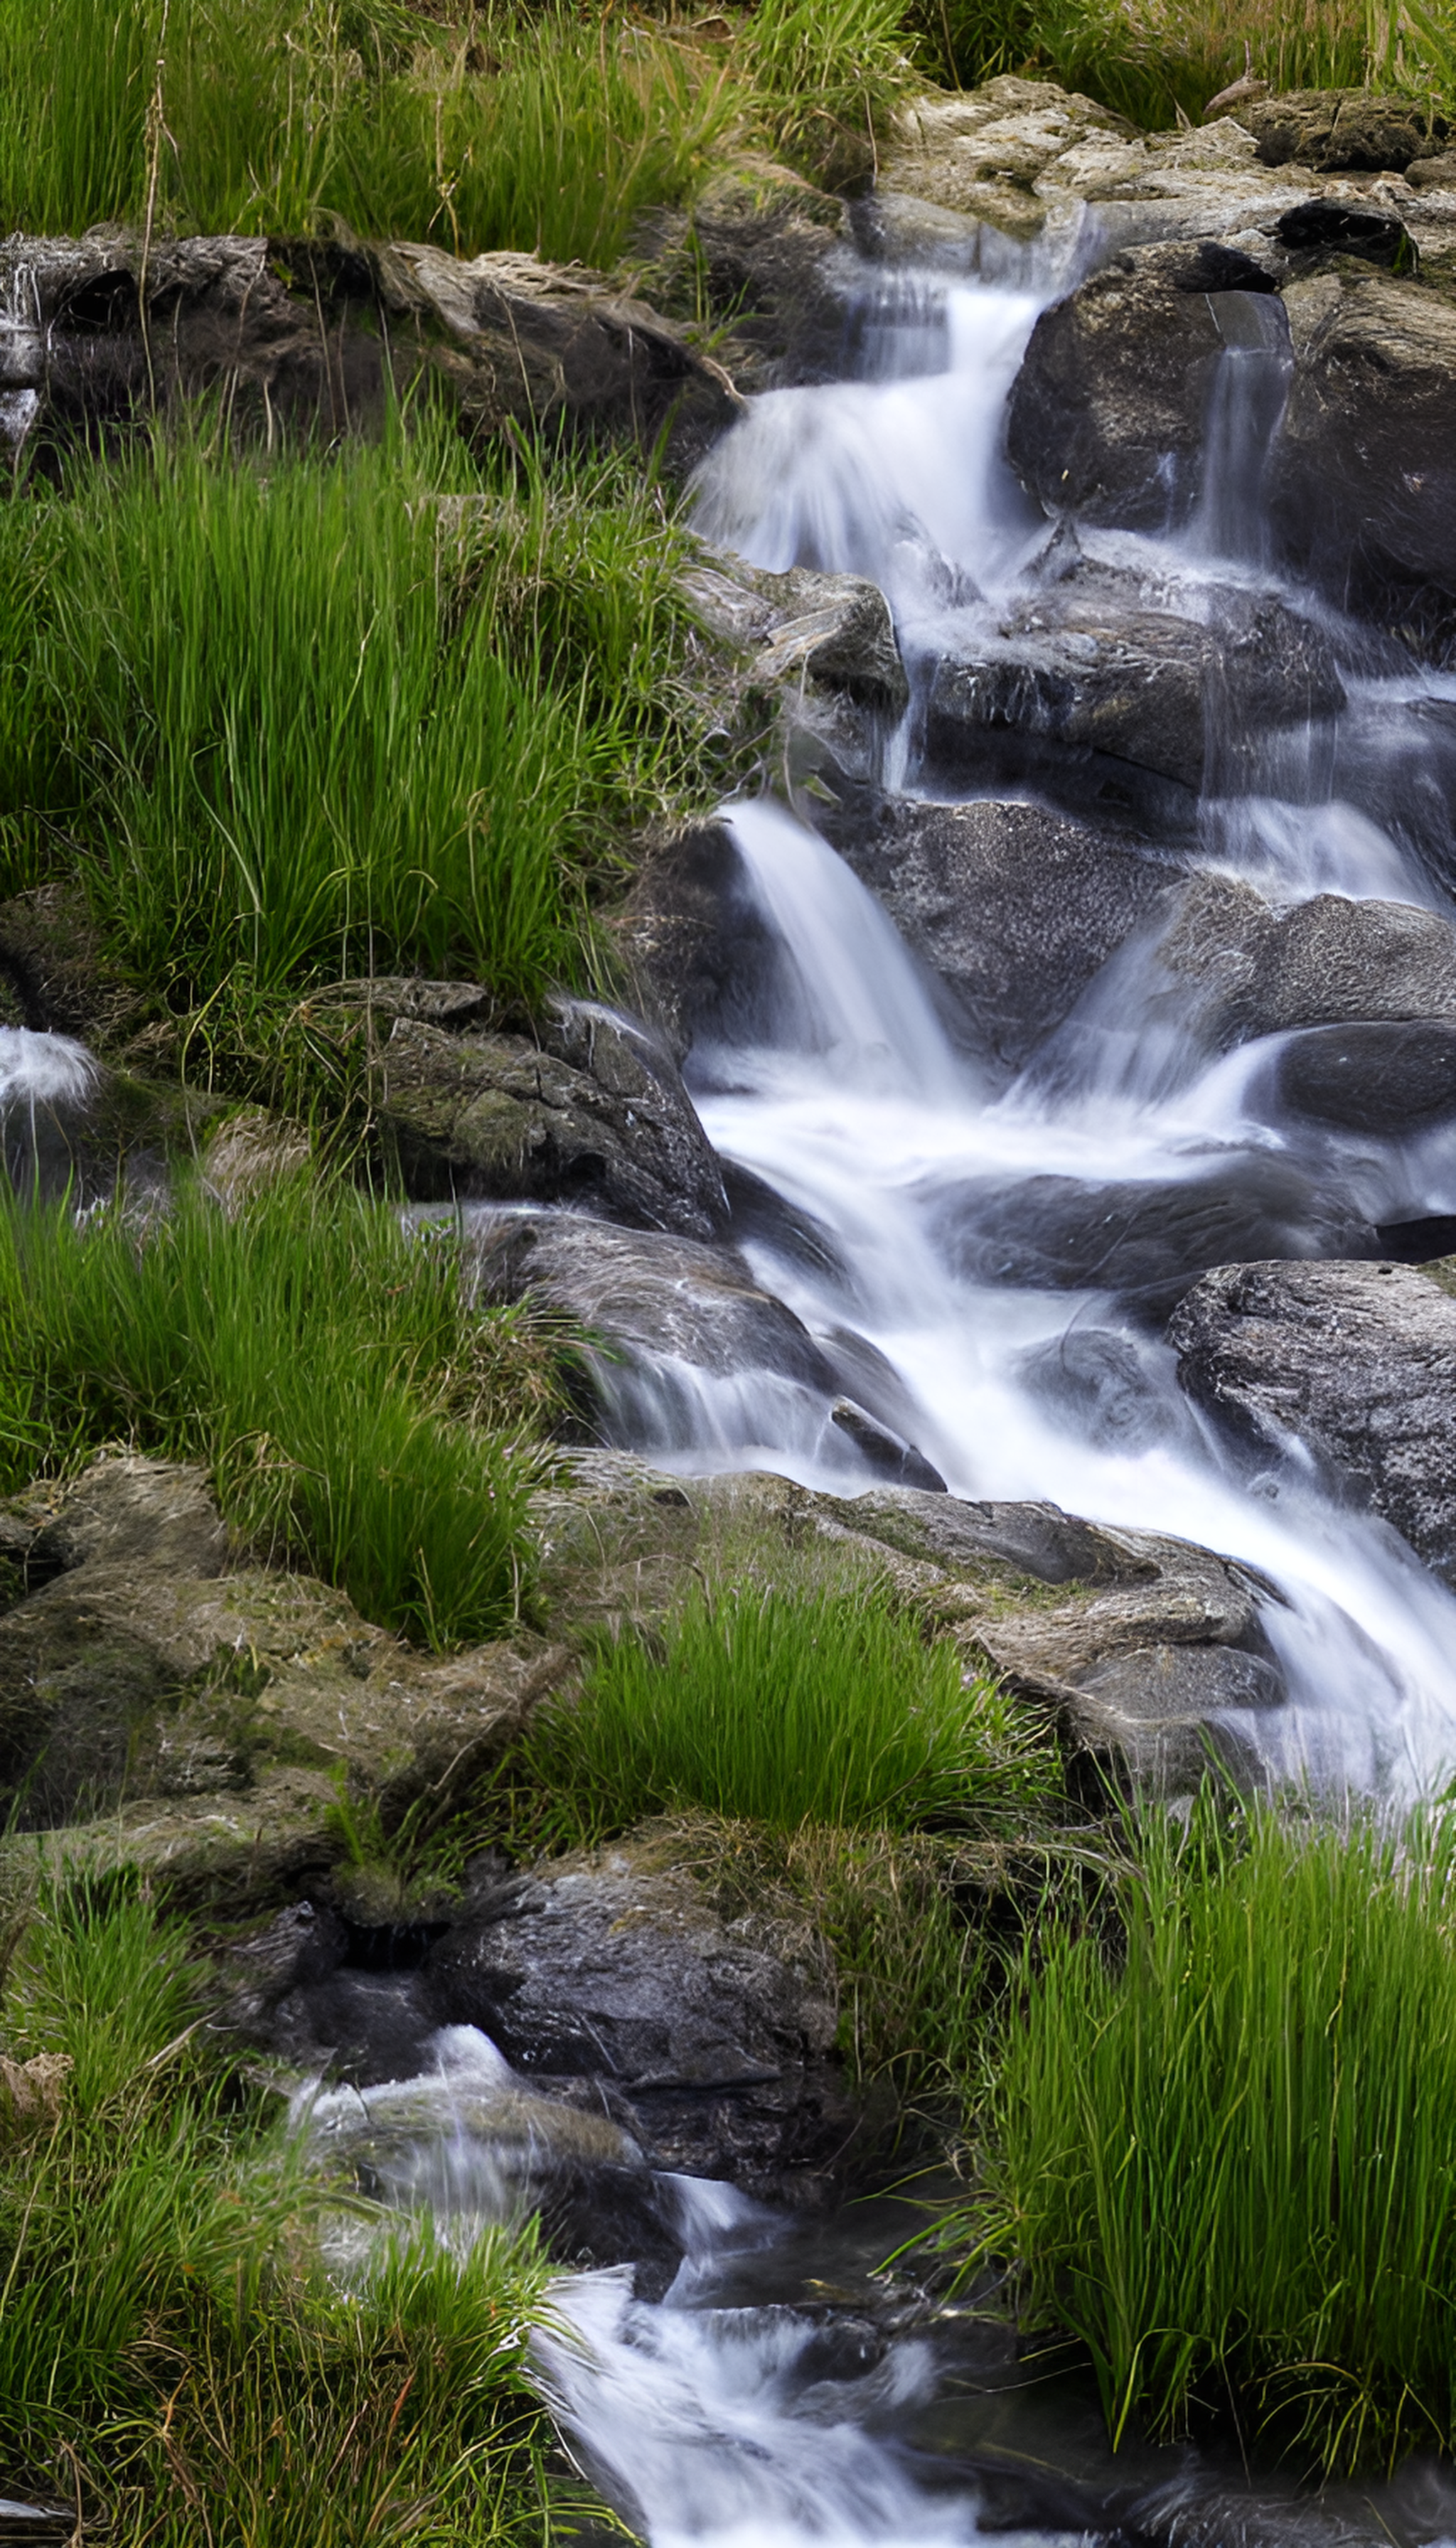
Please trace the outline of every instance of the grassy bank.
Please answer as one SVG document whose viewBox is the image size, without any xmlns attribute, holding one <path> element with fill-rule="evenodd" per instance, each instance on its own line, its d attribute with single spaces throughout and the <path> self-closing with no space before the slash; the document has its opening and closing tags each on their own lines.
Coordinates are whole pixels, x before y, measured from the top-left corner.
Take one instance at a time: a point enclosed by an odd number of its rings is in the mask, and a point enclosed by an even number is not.
<svg viewBox="0 0 1456 2548">
<path fill-rule="evenodd" d="M 512 1620 L 530 1590 L 525 1507 L 541 1460 L 530 1436 L 550 1371 L 523 1313 L 471 1311 L 456 1249 L 437 1232 L 407 1238 L 389 1210 L 348 1191 L 296 1178 L 229 1218 L 200 1189 L 186 1188 L 144 1237 L 118 1212 L 79 1228 L 66 1212 L 0 1212 L 0 1454 L 9 1487 L 110 1442 L 206 1462 L 226 1517 L 258 1551 L 298 1563 L 345 1590 L 365 1616 L 432 1646 L 485 1637 Z"/>
<path fill-rule="evenodd" d="M 323 2273 L 317 2234 L 326 2191 L 291 2164 L 263 2099 L 219 2056 L 180 1933 L 137 1896 L 47 1893 L 11 1949 L 0 2013 L 0 2445 L 8 2486 L 60 2495 L 122 2548 L 356 2548 L 356 2542 L 449 2542 L 468 2548 L 550 2533 L 541 2473 L 549 2436 L 523 2386 L 522 2353 L 545 2274 L 532 2238 L 488 2231 L 462 2261 L 424 2231 L 382 2242 L 348 2289 Z"/>
<path fill-rule="evenodd" d="M 1095 1940 L 1052 1936 L 1023 1978 L 1025 2021 L 1007 2026 L 991 2108 L 983 2198 L 951 2233 L 1021 2264 L 1030 2322 L 1069 2328 L 1089 2346 L 1115 2436 L 1140 2424 L 1164 2435 L 1231 2412 L 1249 2434 L 1263 2425 L 1325 2468 L 1392 2464 L 1410 2449 L 1456 2444 L 1456 1823 L 1447 1811 L 1391 1833 L 1362 1818 L 1345 1825 L 1282 1821 L 1262 1808 L 1226 1824 L 1206 1801 L 1186 1837 L 1173 1822 L 1151 1822 L 1120 1894 L 1126 1953 L 1114 1962 Z"/>
<path fill-rule="evenodd" d="M 85 474 L 71 497 L 0 503 L 0 835 L 9 891 L 79 870 L 116 959 L 177 1011 L 245 980 L 260 991 L 362 971 L 467 972 L 518 1005 L 589 963 L 588 883 L 630 825 L 712 786 L 705 713 L 688 688 L 689 624 L 677 586 L 682 544 L 651 487 L 622 461 L 577 459 L 554 476 L 519 448 L 476 463 L 450 429 L 428 417 L 374 446 L 246 462 L 193 433 Z"/>
</svg>

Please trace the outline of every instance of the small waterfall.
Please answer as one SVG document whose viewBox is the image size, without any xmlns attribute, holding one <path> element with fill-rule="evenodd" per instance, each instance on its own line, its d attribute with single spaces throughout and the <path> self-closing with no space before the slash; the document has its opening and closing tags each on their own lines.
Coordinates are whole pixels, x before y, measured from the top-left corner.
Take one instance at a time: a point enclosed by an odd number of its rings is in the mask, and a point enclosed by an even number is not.
<svg viewBox="0 0 1456 2548">
<path fill-rule="evenodd" d="M 23 260 L 15 260 L 7 274 L 0 270 L 0 450 L 18 456 L 40 410 L 46 350 L 33 268 Z"/>
<path fill-rule="evenodd" d="M 1202 483 L 1189 540 L 1194 552 L 1258 567 L 1268 564 L 1269 544 L 1264 483 L 1271 444 L 1283 413 L 1294 366 L 1287 313 L 1278 294 L 1237 291 L 1214 293 L 1208 298 L 1226 347 L 1215 373 L 1207 424 Z"/>
</svg>

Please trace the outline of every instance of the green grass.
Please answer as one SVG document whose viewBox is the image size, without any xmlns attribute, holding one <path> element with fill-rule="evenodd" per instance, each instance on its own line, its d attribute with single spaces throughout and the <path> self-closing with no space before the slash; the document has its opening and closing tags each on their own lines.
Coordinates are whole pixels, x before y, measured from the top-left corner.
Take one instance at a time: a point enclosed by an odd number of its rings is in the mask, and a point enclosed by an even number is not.
<svg viewBox="0 0 1456 2548">
<path fill-rule="evenodd" d="M 70 2061 L 47 2115 L 0 2121 L 0 2455 L 9 2487 L 74 2500 L 120 2548 L 353 2548 L 409 2540 L 414 2548 L 476 2548 L 551 2532 L 540 2484 L 549 2434 L 525 2392 L 522 2355 L 546 2274 L 534 2237 L 489 2231 L 461 2261 L 425 2230 L 376 2242 L 371 2265 L 345 2290 L 319 2266 L 317 2230 L 325 2190 L 306 2177 L 271 2128 L 261 2099 L 221 2061 L 180 1933 L 135 1892 L 46 1892 L 14 1956 L 0 2010 L 0 2045 L 10 2062 Z"/>
<path fill-rule="evenodd" d="M 1225 1827 L 1206 1798 L 1186 1839 L 1172 1822 L 1153 1822 L 1140 1837 L 1142 1864 L 1123 1884 L 1126 1956 L 1115 1965 L 1095 1940 L 1052 1935 L 1023 1978 L 1024 2018 L 1008 2027 L 991 2103 L 982 2196 L 948 2236 L 1019 2262 L 1029 2322 L 1069 2328 L 1090 2347 L 1115 2438 L 1141 2424 L 1165 2435 L 1235 2404 L 1246 2430 L 1261 2421 L 1326 2468 L 1389 2464 L 1410 2449 L 1456 2443 L 1456 1818 L 1447 1810 L 1390 1832 L 1369 1819 L 1287 1825 L 1262 1808 Z"/>
<path fill-rule="evenodd" d="M 0 801 L 10 809 L 10 889 L 79 868 L 116 956 L 180 1012 L 245 979 L 256 991 L 375 969 L 467 973 L 519 1006 L 588 963 L 587 884 L 630 825 L 710 783 L 700 747 L 706 722 L 686 684 L 690 627 L 677 585 L 682 543 L 653 490 L 617 460 L 580 460 L 549 487 L 542 464 L 519 450 L 480 467 L 448 428 L 427 418 L 410 434 L 398 421 L 381 446 L 248 463 L 207 446 L 201 427 L 82 476 L 73 497 L 0 504 Z"/>
<path fill-rule="evenodd" d="M 541 1456 L 521 1435 L 524 1409 L 511 1395 L 512 1364 L 538 1387 L 539 1364 L 519 1313 L 472 1313 L 452 1240 L 436 1231 L 407 1237 L 387 1209 L 347 1190 L 299 1179 L 281 1185 L 228 1218 L 200 1190 L 183 1187 L 171 1212 L 143 1233 L 120 1211 L 78 1228 L 68 1212 L 10 1209 L 0 1216 L 0 1452 L 16 1485 L 43 1463 L 71 1464 L 107 1441 L 207 1462 L 226 1516 L 257 1548 L 302 1563 L 346 1591 L 365 1616 L 433 1646 L 486 1637 L 511 1622 L 530 1587 L 525 1518 Z"/>
<path fill-rule="evenodd" d="M 783 1592 L 749 1583 L 694 1593 L 653 1638 L 623 1637 L 598 1653 L 579 1698 L 539 1712 L 507 1773 L 525 1793 L 545 1800 L 546 1825 L 558 1840 L 593 1841 L 655 1813 L 690 1809 L 791 1831 L 806 1823 L 903 1831 L 930 1824 L 965 1830 L 1010 1829 L 1048 1792 L 1055 1759 L 992 1682 L 963 1679 L 959 1652 L 947 1641 L 932 1645 L 878 1585 Z"/>
</svg>

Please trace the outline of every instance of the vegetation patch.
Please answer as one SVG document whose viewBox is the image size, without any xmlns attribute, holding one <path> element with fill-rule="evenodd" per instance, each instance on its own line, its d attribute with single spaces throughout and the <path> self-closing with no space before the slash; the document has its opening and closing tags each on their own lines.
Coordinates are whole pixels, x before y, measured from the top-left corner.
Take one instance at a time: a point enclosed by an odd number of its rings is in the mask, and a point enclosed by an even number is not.
<svg viewBox="0 0 1456 2548">
<path fill-rule="evenodd" d="M 1095 1937 L 1050 1931 L 1022 1975 L 1022 2016 L 1006 2027 L 987 2116 L 983 2186 L 946 2234 L 974 2260 L 996 2253 L 1021 2267 L 1028 2325 L 1071 2330 L 1090 2348 L 1115 2439 L 1139 2423 L 1164 2436 L 1228 2409 L 1302 2447 L 1326 2469 L 1393 2463 L 1409 2450 L 1456 2441 L 1456 2222 L 1449 2196 L 1456 2156 L 1456 1819 L 1444 1808 L 1394 1831 L 1368 1818 L 1325 1824 L 1255 1807 L 1229 1821 L 1207 1794 L 1186 1833 L 1172 1818 L 1148 1821 L 1118 1890 L 1125 1950 L 1114 1959 Z"/>
<path fill-rule="evenodd" d="M 550 2430 L 525 2390 L 522 2361 L 547 2272 L 533 2234 L 488 2230 L 458 2256 L 424 2223 L 393 2237 L 381 2214 L 367 2266 L 342 2288 L 319 2263 L 320 2213 L 354 2197 L 307 2177 L 277 2131 L 277 2105 L 220 2060 L 182 1933 L 134 1891 L 46 1890 L 13 1950 L 0 2007 L 0 2071 L 37 2089 L 0 2098 L 0 2446 L 9 2486 L 62 2496 L 115 2541 L 158 2548 L 248 2542 L 250 2548 L 352 2548 L 358 2541 L 483 2544 L 549 2533 L 545 2464 Z"/>
<path fill-rule="evenodd" d="M 16 1486 L 45 1464 L 63 1467 L 108 1442 L 206 1461 L 225 1516 L 258 1550 L 303 1564 L 345 1591 L 365 1616 L 433 1647 L 486 1637 L 518 1616 L 529 1590 L 528 1497 L 543 1463 L 530 1431 L 550 1382 L 550 1358 L 521 1311 L 475 1312 L 455 1241 L 434 1228 L 408 1235 L 390 1210 L 345 1188 L 303 1177 L 286 1180 L 230 1217 L 198 1185 L 183 1185 L 169 1214 L 143 1231 L 120 1209 L 79 1226 L 66 1210 L 0 1212 L 0 1453 Z"/>
</svg>

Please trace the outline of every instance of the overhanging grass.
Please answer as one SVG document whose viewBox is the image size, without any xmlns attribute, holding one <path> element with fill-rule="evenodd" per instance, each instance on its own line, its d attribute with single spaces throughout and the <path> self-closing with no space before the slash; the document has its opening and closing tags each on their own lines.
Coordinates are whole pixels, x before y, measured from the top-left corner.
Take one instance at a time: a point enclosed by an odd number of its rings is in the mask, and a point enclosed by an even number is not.
<svg viewBox="0 0 1456 2548">
<path fill-rule="evenodd" d="M 682 544 L 653 491 L 613 461 L 582 462 L 551 486 L 527 454 L 480 471 L 454 434 L 427 418 L 412 435 L 398 424 L 381 446 L 248 464 L 207 447 L 200 429 L 84 476 L 72 498 L 0 504 L 0 801 L 35 818 L 13 885 L 79 865 L 117 955 L 181 1010 L 207 1000 L 242 971 L 260 989 L 367 970 L 463 971 L 523 1004 L 586 962 L 585 879 L 627 826 L 705 782 L 698 715 L 683 681 L 689 624 L 677 586 Z"/>
<path fill-rule="evenodd" d="M 345 1189 L 285 1182 L 229 1219 L 198 1188 L 183 1188 L 170 1214 L 142 1233 L 120 1213 L 102 1215 L 82 1229 L 61 1210 L 0 1213 L 0 1451 L 16 1484 L 44 1460 L 66 1462 L 113 1440 L 208 1463 L 225 1514 L 253 1544 L 303 1563 L 347 1592 L 365 1616 L 435 1647 L 494 1634 L 517 1615 L 529 1579 L 525 1513 L 540 1455 L 519 1438 L 510 1386 L 509 1328 L 519 1313 L 472 1313 L 453 1244 L 438 1232 L 406 1237 L 391 1212 Z"/>
<path fill-rule="evenodd" d="M 1025 1983 L 1025 2021 L 1009 2026 L 991 2108 L 984 2202 L 950 2233 L 1021 2263 L 1032 2322 L 1069 2327 L 1090 2346 L 1115 2437 L 1137 2420 L 1171 2434 L 1201 2411 L 1270 2419 L 1330 2468 L 1392 2462 L 1412 2448 L 1456 2442 L 1456 1817 L 1446 1810 L 1391 1832 L 1362 1817 L 1345 1826 L 1285 1824 L 1264 1808 L 1225 1827 L 1206 1801 L 1186 1839 L 1171 1821 L 1153 1821 L 1143 1836 L 1142 1866 L 1125 1879 L 1126 1961 L 1115 1970 L 1095 1941 L 1053 1936 Z"/>
<path fill-rule="evenodd" d="M 523 2349 L 546 2272 L 533 2238 L 489 2231 L 461 2261 L 425 2231 L 381 2246 L 375 2266 L 349 2293 L 329 2284 L 316 2260 L 318 2200 L 267 2127 L 257 2094 L 219 2071 L 180 1933 L 135 1894 L 48 1890 L 15 1956 L 0 2011 L 0 2048 L 12 2063 L 70 2061 L 43 2112 L 8 2106 L 0 2120 L 0 2446 L 9 2482 L 76 2499 L 113 2540 L 161 2548 L 356 2548 L 360 2541 L 484 2544 L 542 2535 L 548 2519 L 539 2487 L 545 2425 L 523 2391 Z"/>
<path fill-rule="evenodd" d="M 752 1584 L 694 1592 L 651 1639 L 626 1635 L 596 1656 L 579 1699 L 548 1706 L 537 1715 L 508 1772 L 523 1789 L 546 1800 L 542 1837 L 592 1842 L 654 1813 L 692 1809 L 790 1831 L 805 1823 L 904 1831 L 931 1823 L 965 1830 L 1012 1829 L 1049 1791 L 1055 1754 L 1032 1735 L 996 1684 L 964 1676 L 958 1650 L 945 1641 L 931 1646 L 883 1588 L 871 1582 L 856 1588 L 778 1592 Z"/>
</svg>

